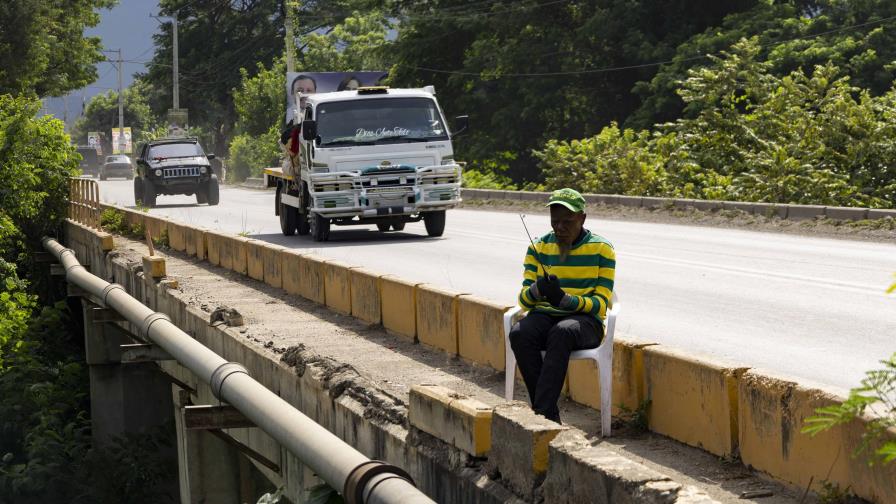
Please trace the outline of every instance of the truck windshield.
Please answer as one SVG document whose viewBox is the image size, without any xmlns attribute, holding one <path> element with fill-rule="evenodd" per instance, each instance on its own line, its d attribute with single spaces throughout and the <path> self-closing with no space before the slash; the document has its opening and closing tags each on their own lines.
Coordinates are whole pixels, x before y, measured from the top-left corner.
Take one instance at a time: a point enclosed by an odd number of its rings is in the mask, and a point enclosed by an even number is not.
<svg viewBox="0 0 896 504">
<path fill-rule="evenodd" d="M 152 146 L 147 157 L 150 159 L 158 159 L 177 158 L 203 156 L 204 154 L 200 146 L 195 143 L 173 143 L 171 144 L 163 144 Z"/>
<path fill-rule="evenodd" d="M 317 107 L 317 127 L 321 146 L 382 144 L 416 142 L 448 139 L 448 133 L 433 99 L 422 98 L 384 98 L 323 103 Z"/>
</svg>

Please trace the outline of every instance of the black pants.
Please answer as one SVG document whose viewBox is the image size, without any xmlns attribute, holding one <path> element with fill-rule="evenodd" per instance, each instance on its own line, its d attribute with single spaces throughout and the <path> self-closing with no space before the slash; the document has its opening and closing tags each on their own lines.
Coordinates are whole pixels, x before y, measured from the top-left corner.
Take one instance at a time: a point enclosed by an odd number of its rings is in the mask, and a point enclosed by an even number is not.
<svg viewBox="0 0 896 504">
<path fill-rule="evenodd" d="M 594 316 L 577 314 L 564 317 L 557 317 L 533 311 L 512 327 L 509 337 L 511 345 L 527 388 L 532 406 L 535 412 L 555 421 L 560 421 L 557 403 L 564 383 L 570 355 L 572 351 L 597 347 L 603 337 L 603 326 Z M 546 351 L 543 358 L 541 351 Z"/>
</svg>

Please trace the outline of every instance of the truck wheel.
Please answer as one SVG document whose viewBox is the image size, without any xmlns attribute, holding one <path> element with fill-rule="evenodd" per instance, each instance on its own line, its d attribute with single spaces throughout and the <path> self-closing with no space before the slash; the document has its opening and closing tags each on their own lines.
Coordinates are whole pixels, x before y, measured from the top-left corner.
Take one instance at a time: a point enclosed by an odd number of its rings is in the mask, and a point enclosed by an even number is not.
<svg viewBox="0 0 896 504">
<path fill-rule="evenodd" d="M 139 177 L 135 177 L 133 185 L 134 187 L 134 193 L 135 205 L 143 205 L 143 190 L 144 188 L 143 179 Z"/>
<path fill-rule="evenodd" d="M 157 195 L 156 189 L 152 181 L 144 179 L 143 190 L 143 204 L 147 207 L 151 208 L 155 207 L 156 203 Z"/>
<path fill-rule="evenodd" d="M 445 227 L 446 219 L 446 212 L 443 210 L 441 211 L 428 212 L 423 214 L 423 219 L 428 236 L 433 237 L 437 237 L 442 236 Z"/>
<path fill-rule="evenodd" d="M 291 206 L 284 204 L 281 200 L 281 191 L 278 187 L 276 194 L 276 198 L 278 206 L 278 211 L 281 230 L 284 236 L 291 236 L 295 234 L 297 217 L 297 209 Z"/>
<path fill-rule="evenodd" d="M 311 218 L 310 229 L 314 241 L 327 241 L 329 237 L 330 227 L 330 220 L 317 214 L 313 214 Z"/>
<path fill-rule="evenodd" d="M 206 189 L 207 195 L 207 202 L 209 206 L 218 205 L 220 199 L 218 178 L 214 175 L 212 175 L 207 183 Z"/>
<path fill-rule="evenodd" d="M 391 228 L 395 231 L 403 231 L 405 227 L 406 222 L 395 222 L 397 223 L 392 223 Z"/>
<path fill-rule="evenodd" d="M 311 226 L 309 215 L 310 196 L 303 183 L 303 194 L 304 208 L 297 212 L 297 233 L 301 236 L 306 236 L 310 234 Z"/>
<path fill-rule="evenodd" d="M 389 231 L 390 227 L 390 223 L 377 223 L 376 225 L 377 229 L 381 232 L 385 232 Z"/>
</svg>

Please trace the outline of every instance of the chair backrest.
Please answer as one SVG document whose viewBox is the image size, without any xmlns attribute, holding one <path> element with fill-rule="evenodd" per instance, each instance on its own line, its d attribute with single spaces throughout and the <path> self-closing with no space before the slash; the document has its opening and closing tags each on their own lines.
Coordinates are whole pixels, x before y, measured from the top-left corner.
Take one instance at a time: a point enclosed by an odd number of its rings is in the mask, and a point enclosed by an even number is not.
<svg viewBox="0 0 896 504">
<path fill-rule="evenodd" d="M 611 305 L 608 310 L 607 313 L 604 338 L 600 346 L 602 347 L 607 343 L 611 348 L 613 344 L 616 323 L 616 319 L 621 309 L 621 307 L 616 290 L 614 289 L 610 300 Z"/>
</svg>

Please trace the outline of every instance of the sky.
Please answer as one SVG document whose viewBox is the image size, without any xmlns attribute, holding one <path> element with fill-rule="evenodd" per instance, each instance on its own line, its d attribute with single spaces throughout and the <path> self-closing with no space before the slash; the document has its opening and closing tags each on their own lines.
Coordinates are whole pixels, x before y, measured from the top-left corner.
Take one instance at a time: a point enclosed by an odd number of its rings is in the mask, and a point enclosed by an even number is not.
<svg viewBox="0 0 896 504">
<path fill-rule="evenodd" d="M 100 10 L 101 21 L 98 25 L 85 31 L 85 35 L 100 37 L 104 50 L 122 50 L 122 59 L 146 62 L 153 56 L 154 48 L 152 36 L 160 28 L 160 22 L 149 16 L 158 14 L 158 2 L 149 0 L 119 0 L 118 4 L 110 10 L 106 9 Z M 98 80 L 82 89 L 71 92 L 67 98 L 49 98 L 44 101 L 46 111 L 61 119 L 67 118 L 67 124 L 70 128 L 81 112 L 82 103 L 86 103 L 92 97 L 112 89 L 118 90 L 116 65 L 106 62 L 97 63 Z M 132 83 L 134 74 L 145 70 L 145 63 L 123 63 L 122 86 L 126 87 Z M 109 59 L 117 59 L 117 53 L 106 54 Z M 86 143 L 86 139 L 72 139 L 80 143 Z M 66 100 L 68 111 L 66 115 Z"/>
</svg>

